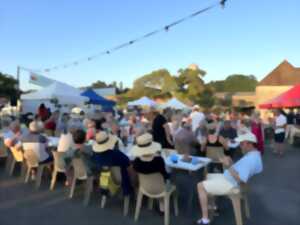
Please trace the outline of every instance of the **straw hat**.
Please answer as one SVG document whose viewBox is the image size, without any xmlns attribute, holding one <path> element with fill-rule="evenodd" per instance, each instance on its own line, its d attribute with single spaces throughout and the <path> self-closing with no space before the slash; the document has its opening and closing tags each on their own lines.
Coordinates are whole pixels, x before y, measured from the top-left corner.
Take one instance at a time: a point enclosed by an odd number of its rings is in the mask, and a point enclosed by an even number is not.
<svg viewBox="0 0 300 225">
<path fill-rule="evenodd" d="M 161 150 L 161 146 L 159 143 L 153 142 L 153 138 L 151 134 L 147 133 L 146 133 L 142 135 L 138 137 L 137 137 L 136 141 L 137 143 L 132 149 L 132 155 L 136 157 L 141 157 L 147 155 L 151 155 L 156 153 L 160 151 Z"/>
<path fill-rule="evenodd" d="M 93 145 L 93 151 L 96 152 L 104 152 L 113 149 L 115 145 L 118 140 L 116 136 L 109 134 L 108 133 L 104 131 L 101 131 L 97 133 L 95 138 L 96 142 Z"/>
<path fill-rule="evenodd" d="M 36 132 L 40 131 L 40 127 L 38 123 L 39 122 L 34 121 L 30 123 L 29 126 L 29 130 L 32 132 Z"/>
</svg>

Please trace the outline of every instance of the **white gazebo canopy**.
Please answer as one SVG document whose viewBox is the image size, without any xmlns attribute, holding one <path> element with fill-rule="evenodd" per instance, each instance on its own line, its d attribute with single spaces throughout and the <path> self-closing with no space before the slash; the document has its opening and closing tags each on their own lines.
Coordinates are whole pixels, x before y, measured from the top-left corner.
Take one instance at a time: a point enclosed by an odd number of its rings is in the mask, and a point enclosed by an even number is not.
<svg viewBox="0 0 300 225">
<path fill-rule="evenodd" d="M 57 99 L 59 103 L 59 104 L 80 105 L 84 103 L 85 101 L 89 101 L 87 97 L 81 96 L 81 91 L 78 89 L 69 85 L 62 83 L 58 82 L 54 82 L 54 83 L 38 91 L 32 93 L 21 95 L 21 100 L 46 100 Z"/>
<path fill-rule="evenodd" d="M 144 97 L 141 98 L 137 100 L 130 102 L 128 102 L 128 106 L 144 106 L 153 107 L 157 105 L 157 103 L 153 100 L 149 98 L 144 96 Z"/>
<path fill-rule="evenodd" d="M 161 108 L 165 108 L 180 109 L 189 109 L 189 107 L 180 101 L 175 98 L 172 98 L 172 99 L 165 103 L 161 105 Z"/>
</svg>

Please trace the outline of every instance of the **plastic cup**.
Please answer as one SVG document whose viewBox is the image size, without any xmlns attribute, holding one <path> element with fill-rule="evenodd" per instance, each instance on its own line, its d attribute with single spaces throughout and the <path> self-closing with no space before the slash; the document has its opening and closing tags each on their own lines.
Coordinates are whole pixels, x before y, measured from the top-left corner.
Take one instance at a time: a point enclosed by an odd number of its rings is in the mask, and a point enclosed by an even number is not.
<svg viewBox="0 0 300 225">
<path fill-rule="evenodd" d="M 193 157 L 191 161 L 192 164 L 194 165 L 198 164 L 199 160 L 197 158 Z"/>
<path fill-rule="evenodd" d="M 178 155 L 177 154 L 174 154 L 170 155 L 170 158 L 173 163 L 177 163 L 178 161 Z"/>
</svg>

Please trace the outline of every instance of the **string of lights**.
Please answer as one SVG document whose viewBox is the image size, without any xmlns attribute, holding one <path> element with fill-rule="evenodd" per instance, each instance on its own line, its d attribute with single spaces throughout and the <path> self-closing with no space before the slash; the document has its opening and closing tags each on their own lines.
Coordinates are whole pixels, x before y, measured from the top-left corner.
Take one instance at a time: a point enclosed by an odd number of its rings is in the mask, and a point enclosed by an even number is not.
<svg viewBox="0 0 300 225">
<path fill-rule="evenodd" d="M 75 66 L 87 62 L 92 61 L 100 57 L 105 55 L 109 55 L 124 48 L 128 47 L 138 42 L 142 41 L 160 33 L 169 31 L 176 26 L 210 10 L 220 5 L 224 8 L 227 0 L 220 0 L 207 7 L 201 9 L 193 13 L 175 21 L 160 28 L 152 31 L 141 36 L 126 42 L 99 52 L 93 55 L 80 59 L 66 63 L 43 69 L 35 71 L 35 72 L 46 73 Z"/>
</svg>

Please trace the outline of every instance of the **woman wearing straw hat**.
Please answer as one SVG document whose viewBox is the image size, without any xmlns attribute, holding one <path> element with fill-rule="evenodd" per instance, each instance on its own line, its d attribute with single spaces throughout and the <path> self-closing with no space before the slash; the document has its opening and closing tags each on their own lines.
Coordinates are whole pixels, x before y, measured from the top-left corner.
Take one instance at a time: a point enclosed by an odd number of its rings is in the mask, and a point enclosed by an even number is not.
<svg viewBox="0 0 300 225">
<path fill-rule="evenodd" d="M 146 133 L 136 138 L 136 143 L 137 143 L 132 149 L 132 155 L 136 158 L 133 163 L 133 168 L 134 168 L 136 172 L 144 174 L 161 173 L 161 174 L 166 182 L 169 182 L 170 175 L 166 171 L 164 159 L 158 154 L 161 150 L 161 146 L 159 143 L 153 142 L 152 134 Z M 160 202 L 159 207 L 160 212 L 164 212 L 164 208 L 163 201 L 158 201 Z"/>
<path fill-rule="evenodd" d="M 95 142 L 92 147 L 93 153 L 92 160 L 95 167 L 96 171 L 100 171 L 103 167 L 107 166 L 110 167 L 115 166 L 120 167 L 122 180 L 121 184 L 124 195 L 128 195 L 132 193 L 132 188 L 128 171 L 130 165 L 130 161 L 128 157 L 123 153 L 119 150 L 118 143 L 119 139 L 114 135 L 109 134 L 105 131 L 101 131 L 96 134 Z"/>
</svg>

